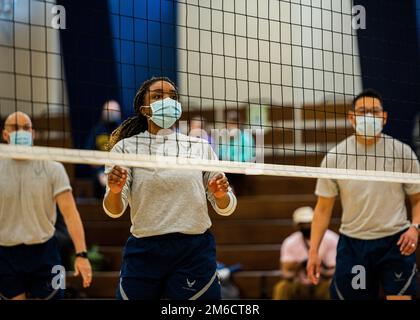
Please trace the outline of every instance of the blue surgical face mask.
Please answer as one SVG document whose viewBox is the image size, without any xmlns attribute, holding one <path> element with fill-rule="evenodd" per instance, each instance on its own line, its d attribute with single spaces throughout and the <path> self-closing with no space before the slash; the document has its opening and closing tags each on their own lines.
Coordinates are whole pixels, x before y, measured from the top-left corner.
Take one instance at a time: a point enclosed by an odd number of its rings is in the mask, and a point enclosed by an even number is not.
<svg viewBox="0 0 420 320">
<path fill-rule="evenodd" d="M 32 137 L 32 133 L 29 131 L 21 130 L 17 130 L 19 131 L 16 131 L 9 133 L 9 137 L 10 143 L 11 145 L 15 145 L 32 146 L 33 142 Z"/>
<path fill-rule="evenodd" d="M 155 124 L 161 128 L 168 129 L 180 118 L 182 113 L 182 109 L 181 104 L 177 101 L 170 98 L 166 98 L 155 102 L 150 105 L 152 111 L 152 115 L 150 118 Z"/>
<path fill-rule="evenodd" d="M 121 120 L 121 112 L 114 110 L 107 110 L 102 113 L 102 121 L 106 123 L 119 123 Z"/>
<path fill-rule="evenodd" d="M 379 117 L 374 117 L 374 115 L 370 113 L 369 113 L 365 115 L 357 115 L 356 118 L 356 128 L 355 126 L 356 131 L 359 135 L 363 136 L 367 139 L 372 139 L 377 136 L 382 132 L 383 126 L 383 119 Z"/>
</svg>

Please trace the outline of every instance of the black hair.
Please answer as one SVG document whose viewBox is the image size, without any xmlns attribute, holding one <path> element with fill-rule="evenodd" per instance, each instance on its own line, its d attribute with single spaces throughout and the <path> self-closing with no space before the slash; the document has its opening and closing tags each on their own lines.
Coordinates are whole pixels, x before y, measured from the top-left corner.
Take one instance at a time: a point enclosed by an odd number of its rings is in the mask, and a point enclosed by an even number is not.
<svg viewBox="0 0 420 320">
<path fill-rule="evenodd" d="M 156 82 L 160 81 L 164 81 L 170 83 L 175 89 L 178 94 L 177 87 L 173 81 L 166 77 L 153 77 L 147 80 L 142 83 L 137 92 L 133 101 L 133 107 L 135 116 L 131 117 L 126 120 L 117 128 L 112 132 L 109 143 L 108 149 L 111 149 L 117 142 L 121 140 L 138 134 L 146 131 L 148 127 L 148 123 L 147 118 L 140 112 L 140 108 L 143 104 L 145 96 L 150 86 Z"/>
<path fill-rule="evenodd" d="M 375 90 L 370 88 L 364 90 L 356 96 L 353 100 L 352 105 L 352 109 L 355 110 L 355 106 L 357 101 L 362 98 L 375 98 L 379 100 L 381 104 L 382 108 L 383 106 L 383 99 L 381 95 Z"/>
</svg>

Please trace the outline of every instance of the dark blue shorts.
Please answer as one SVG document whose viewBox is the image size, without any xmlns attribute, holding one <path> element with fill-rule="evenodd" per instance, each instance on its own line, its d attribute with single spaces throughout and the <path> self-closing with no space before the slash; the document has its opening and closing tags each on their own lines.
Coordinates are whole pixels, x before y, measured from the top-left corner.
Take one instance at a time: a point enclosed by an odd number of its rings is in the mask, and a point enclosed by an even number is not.
<svg viewBox="0 0 420 320">
<path fill-rule="evenodd" d="M 212 299 L 216 300 L 221 298 L 220 286 L 216 271 L 216 252 L 214 239 L 210 231 L 200 235 L 187 235 L 178 233 L 142 238 L 137 238 L 130 236 L 125 247 L 120 277 L 120 281 L 117 291 L 117 299 L 128 300 L 146 299 L 150 300 L 165 299 L 181 300 L 194 299 Z"/>
<path fill-rule="evenodd" d="M 55 237 L 42 244 L 30 245 L 20 245 L 9 247 L 0 246 L 0 299 L 10 299 L 26 292 L 27 298 L 36 299 L 57 299 L 63 297 L 63 290 L 59 289 L 55 290 L 53 284 L 54 277 L 58 274 L 52 273 L 53 266 L 61 264 L 57 241 Z"/>
<path fill-rule="evenodd" d="M 341 234 L 337 249 L 336 269 L 330 289 L 332 299 L 348 299 L 352 300 L 361 299 L 378 299 L 381 286 L 385 295 L 403 295 L 416 296 L 417 292 L 417 270 L 415 253 L 409 256 L 405 256 L 401 254 L 397 243 L 403 231 L 388 237 L 372 240 L 364 240 L 352 238 Z"/>
</svg>

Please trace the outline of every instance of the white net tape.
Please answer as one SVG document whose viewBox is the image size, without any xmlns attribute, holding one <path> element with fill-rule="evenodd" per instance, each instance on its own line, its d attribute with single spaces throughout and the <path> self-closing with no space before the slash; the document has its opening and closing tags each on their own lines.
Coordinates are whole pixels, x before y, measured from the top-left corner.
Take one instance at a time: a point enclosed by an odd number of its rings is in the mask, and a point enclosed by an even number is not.
<svg viewBox="0 0 420 320">
<path fill-rule="evenodd" d="M 327 168 L 286 165 L 279 165 L 256 163 L 251 163 L 211 160 L 161 156 L 155 155 L 125 154 L 101 151 L 96 151 L 64 148 L 42 147 L 35 146 L 31 147 L 12 145 L 0 144 L 0 158 L 16 159 L 23 160 L 51 160 L 66 163 L 98 165 L 116 165 L 128 167 L 158 168 L 184 170 L 215 171 L 222 171 L 228 173 L 237 173 L 241 174 L 307 178 L 325 178 L 341 180 L 352 180 L 375 181 L 416 184 L 420 184 L 420 174 L 393 172 Z"/>
</svg>

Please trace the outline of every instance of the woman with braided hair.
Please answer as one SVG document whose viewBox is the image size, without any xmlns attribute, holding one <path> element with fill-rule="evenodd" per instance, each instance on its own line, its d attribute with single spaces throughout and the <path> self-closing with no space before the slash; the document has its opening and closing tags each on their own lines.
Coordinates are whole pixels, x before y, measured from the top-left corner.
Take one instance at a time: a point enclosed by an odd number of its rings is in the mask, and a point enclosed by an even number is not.
<svg viewBox="0 0 420 320">
<path fill-rule="evenodd" d="M 106 168 L 108 182 L 103 204 L 105 212 L 111 217 L 116 218 L 121 216 L 129 204 L 132 224 L 131 234 L 125 246 L 117 294 L 117 299 L 220 299 L 220 286 L 217 278 L 216 267 L 215 242 L 213 236 L 208 230 L 211 224 L 207 209 L 207 198 L 219 215 L 231 215 L 235 209 L 237 201 L 224 174 L 220 172 L 208 172 L 167 169 L 137 168 L 125 168 L 114 166 Z M 178 100 L 178 92 L 174 83 L 167 78 L 160 77 L 150 79 L 142 84 L 134 99 L 135 116 L 125 121 L 113 132 L 110 140 L 111 152 L 146 154 L 155 154 L 217 160 L 216 155 L 207 141 L 177 133 L 173 128 L 181 116 L 182 108 Z"/>
</svg>

